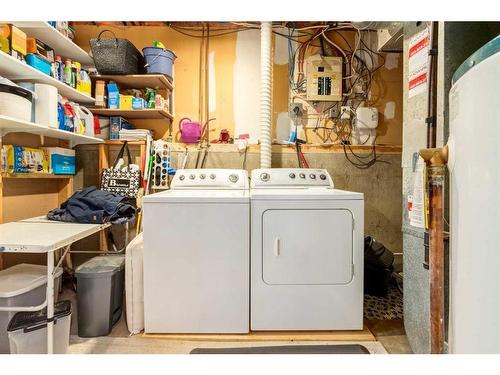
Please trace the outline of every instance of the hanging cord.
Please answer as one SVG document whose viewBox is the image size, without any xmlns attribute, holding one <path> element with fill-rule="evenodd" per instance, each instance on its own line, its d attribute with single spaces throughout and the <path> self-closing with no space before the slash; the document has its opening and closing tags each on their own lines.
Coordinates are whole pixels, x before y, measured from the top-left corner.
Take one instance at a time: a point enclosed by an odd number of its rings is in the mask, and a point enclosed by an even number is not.
<svg viewBox="0 0 500 375">
<path fill-rule="evenodd" d="M 209 23 L 206 23 L 206 28 L 205 51 L 205 106 L 205 115 L 206 127 L 207 127 L 206 131 L 206 135 L 207 149 L 210 143 L 209 140 L 209 122 L 211 121 L 209 118 L 209 44 L 210 32 Z"/>
<path fill-rule="evenodd" d="M 202 37 L 200 41 L 200 45 L 199 66 L 199 90 L 198 117 L 200 122 L 203 123 L 203 93 L 202 89 L 203 69 L 203 55 L 205 40 L 204 35 L 205 37 L 205 29 L 203 24 Z"/>
</svg>

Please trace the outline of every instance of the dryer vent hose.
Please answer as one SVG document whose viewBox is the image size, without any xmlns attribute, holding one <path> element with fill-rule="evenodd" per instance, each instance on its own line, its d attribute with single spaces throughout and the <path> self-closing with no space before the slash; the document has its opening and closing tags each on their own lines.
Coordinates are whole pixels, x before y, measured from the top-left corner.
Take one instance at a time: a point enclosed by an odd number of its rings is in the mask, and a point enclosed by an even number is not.
<svg viewBox="0 0 500 375">
<path fill-rule="evenodd" d="M 272 22 L 261 22 L 261 65 L 260 102 L 260 129 L 261 133 L 260 138 L 260 150 L 261 168 L 271 168 L 271 140 L 272 88 L 272 34 Z"/>
</svg>

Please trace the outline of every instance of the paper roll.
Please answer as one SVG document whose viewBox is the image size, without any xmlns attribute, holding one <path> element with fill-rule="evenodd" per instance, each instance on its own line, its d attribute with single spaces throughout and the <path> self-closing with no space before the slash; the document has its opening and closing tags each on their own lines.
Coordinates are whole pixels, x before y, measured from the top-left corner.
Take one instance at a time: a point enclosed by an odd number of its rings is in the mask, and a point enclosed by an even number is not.
<svg viewBox="0 0 500 375">
<path fill-rule="evenodd" d="M 55 128 L 58 128 L 58 92 L 56 87 L 50 85 L 35 83 L 35 92 L 37 96 L 35 108 L 35 122 L 39 124 L 44 125 Z"/>
</svg>

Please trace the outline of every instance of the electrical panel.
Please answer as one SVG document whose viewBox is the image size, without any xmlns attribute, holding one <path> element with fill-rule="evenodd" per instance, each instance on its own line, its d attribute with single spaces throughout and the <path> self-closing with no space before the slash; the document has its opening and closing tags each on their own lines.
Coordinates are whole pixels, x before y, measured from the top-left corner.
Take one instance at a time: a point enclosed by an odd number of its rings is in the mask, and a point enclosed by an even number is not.
<svg viewBox="0 0 500 375">
<path fill-rule="evenodd" d="M 306 92 L 306 99 L 309 101 L 342 101 L 342 57 L 336 57 L 313 55 L 307 59 L 306 72 L 307 87 Z"/>
</svg>

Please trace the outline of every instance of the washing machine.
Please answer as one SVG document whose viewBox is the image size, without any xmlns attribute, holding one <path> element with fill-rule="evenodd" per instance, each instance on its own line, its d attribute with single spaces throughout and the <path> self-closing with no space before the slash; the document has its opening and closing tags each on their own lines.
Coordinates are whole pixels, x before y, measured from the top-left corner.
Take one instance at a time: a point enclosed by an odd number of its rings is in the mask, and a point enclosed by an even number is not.
<svg viewBox="0 0 500 375">
<path fill-rule="evenodd" d="M 144 256 L 144 313 L 146 333 L 245 333 L 249 331 L 249 227 L 250 213 L 248 175 L 246 171 L 222 169 L 198 169 L 194 170 L 178 170 L 172 181 L 170 190 L 145 196 L 143 200 Z"/>
<path fill-rule="evenodd" d="M 363 268 L 364 198 L 362 193 L 334 189 L 333 181 L 325 169 L 279 169 L 259 169 L 252 171 L 250 196 L 251 206 L 251 330 L 358 330 L 363 328 Z"/>
</svg>

